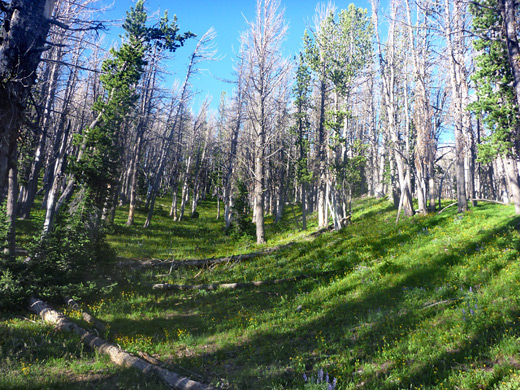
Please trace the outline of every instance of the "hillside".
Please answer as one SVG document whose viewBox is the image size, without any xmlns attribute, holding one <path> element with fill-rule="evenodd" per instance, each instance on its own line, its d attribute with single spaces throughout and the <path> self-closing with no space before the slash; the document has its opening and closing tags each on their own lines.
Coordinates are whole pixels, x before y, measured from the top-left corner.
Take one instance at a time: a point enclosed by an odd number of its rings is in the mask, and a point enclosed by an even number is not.
<svg viewBox="0 0 520 390">
<path fill-rule="evenodd" d="M 141 229 L 144 213 L 137 215 L 135 227 L 125 227 L 125 209 L 119 210 L 109 241 L 120 257 L 106 267 L 107 288 L 89 301 L 79 302 L 108 327 L 103 337 L 135 355 L 140 352 L 161 360 L 169 369 L 198 381 L 227 389 L 328 389 L 336 378 L 336 389 L 516 389 L 520 387 L 520 237 L 518 231 L 520 221 L 511 205 L 480 204 L 465 214 L 456 214 L 456 208 L 450 208 L 439 215 L 417 216 L 395 223 L 396 211 L 384 200 L 362 199 L 355 201 L 351 225 L 340 231 L 311 236 L 317 224 L 311 219 L 308 232 L 299 232 L 294 212 L 289 209 L 280 224 L 266 223 L 268 245 L 256 246 L 251 238 L 222 235 L 223 222 L 215 219 L 215 204 L 207 200 L 200 205 L 200 217 L 178 223 L 169 221 L 166 205 L 162 205 L 150 230 Z M 95 389 L 99 388 L 160 389 L 164 386 L 158 379 L 112 365 L 108 359 L 82 345 L 78 336 L 57 331 L 23 309 L 17 313 L 0 313 L 0 389 Z M 225 262 L 203 267 L 171 267 L 167 261 L 225 256 L 263 251 L 267 253 L 246 259 L 236 256 Z M 185 286 L 240 282 L 244 288 L 153 289 L 152 284 L 165 283 Z M 63 308 L 67 315 L 87 327 L 78 311 Z M 160 266 L 142 264 L 146 258 L 164 259 Z M 247 282 L 276 280 L 280 283 L 249 286 Z M 323 369 L 323 383 L 317 382 Z"/>
</svg>

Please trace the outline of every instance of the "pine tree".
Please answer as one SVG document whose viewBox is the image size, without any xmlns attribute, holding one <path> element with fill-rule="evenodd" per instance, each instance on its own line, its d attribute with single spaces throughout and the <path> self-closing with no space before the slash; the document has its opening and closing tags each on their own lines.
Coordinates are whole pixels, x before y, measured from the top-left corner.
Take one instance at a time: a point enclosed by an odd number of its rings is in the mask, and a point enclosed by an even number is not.
<svg viewBox="0 0 520 390">
<path fill-rule="evenodd" d="M 296 111 L 294 115 L 296 123 L 292 130 L 296 133 L 296 145 L 299 150 L 299 155 L 296 164 L 296 177 L 301 186 L 302 218 L 302 228 L 306 231 L 306 186 L 312 179 L 312 174 L 308 168 L 308 155 L 310 147 L 309 136 L 310 119 L 309 115 L 311 87 L 311 75 L 310 70 L 305 61 L 303 53 L 300 53 L 295 79 L 296 82 L 293 91 L 295 98 L 294 104 Z"/>
<path fill-rule="evenodd" d="M 87 188 L 93 204 L 98 210 L 105 206 L 112 190 L 116 184 L 119 177 L 122 141 L 122 125 L 133 108 L 139 97 L 136 89 L 143 74 L 147 56 L 154 45 L 172 52 L 183 45 L 184 41 L 195 35 L 190 32 L 179 35 L 175 16 L 171 23 L 166 12 L 157 26 L 146 27 L 147 17 L 143 0 L 139 0 L 128 12 L 123 27 L 125 31 L 120 49 L 110 49 L 111 57 L 103 62 L 102 67 L 103 74 L 100 79 L 105 92 L 94 105 L 94 109 L 98 114 L 96 119 L 76 141 L 81 144 L 80 157 L 73 167 L 76 176 Z"/>
<path fill-rule="evenodd" d="M 508 59 L 508 48 L 505 33 L 504 16 L 500 13 L 499 0 L 481 0 L 472 4 L 470 9 L 474 17 L 473 22 L 473 29 L 478 37 L 473 44 L 479 54 L 475 59 L 477 70 L 473 77 L 477 87 L 478 100 L 470 105 L 470 109 L 482 117 L 484 124 L 489 131 L 489 135 L 479 147 L 479 159 L 483 162 L 490 162 L 498 156 L 505 158 L 506 170 L 511 186 L 516 213 L 520 215 L 520 189 L 518 183 L 517 161 L 520 149 L 520 112 L 514 87 L 514 79 L 513 70 Z"/>
</svg>

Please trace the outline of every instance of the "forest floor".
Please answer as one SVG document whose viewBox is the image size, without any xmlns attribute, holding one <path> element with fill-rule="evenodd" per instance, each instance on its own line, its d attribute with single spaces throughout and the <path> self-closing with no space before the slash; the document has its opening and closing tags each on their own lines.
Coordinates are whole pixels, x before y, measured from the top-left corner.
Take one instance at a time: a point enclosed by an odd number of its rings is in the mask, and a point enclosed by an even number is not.
<svg viewBox="0 0 520 390">
<path fill-rule="evenodd" d="M 174 223 L 168 216 L 167 200 L 162 200 L 150 229 L 143 230 L 144 210 L 140 210 L 135 226 L 127 227 L 125 209 L 118 209 L 115 227 L 108 238 L 119 257 L 108 268 L 114 283 L 111 289 L 82 305 L 108 326 L 103 337 L 135 355 L 141 351 L 162 361 L 170 369 L 189 378 L 225 389 L 329 389 L 328 383 L 316 383 L 323 372 L 323 382 L 337 380 L 337 389 L 520 389 L 520 218 L 514 216 L 514 207 L 483 203 L 460 216 L 454 206 L 439 215 L 417 216 L 395 223 L 396 212 L 386 200 L 360 199 L 353 204 L 352 224 L 338 232 L 328 232 L 309 239 L 309 235 L 318 228 L 311 217 L 308 231 L 300 232 L 297 213 L 288 208 L 284 220 L 277 224 L 267 221 L 267 245 L 256 246 L 251 238 L 223 235 L 223 220 L 215 220 L 216 202 L 202 201 L 199 218 Z M 74 334 L 57 331 L 27 311 L 0 313 L 0 389 L 164 389 L 161 380 L 112 365 L 109 359 L 87 348 Z M 235 260 L 200 268 L 145 266 L 147 259 L 178 260 L 217 257 L 265 250 L 276 245 L 281 249 L 243 261 Z M 199 285 L 288 279 L 279 283 L 239 288 L 172 290 L 152 289 L 153 284 Z M 80 312 L 60 307 L 68 316 L 82 324 Z M 121 258 L 131 258 L 143 267 L 121 267 Z"/>
</svg>

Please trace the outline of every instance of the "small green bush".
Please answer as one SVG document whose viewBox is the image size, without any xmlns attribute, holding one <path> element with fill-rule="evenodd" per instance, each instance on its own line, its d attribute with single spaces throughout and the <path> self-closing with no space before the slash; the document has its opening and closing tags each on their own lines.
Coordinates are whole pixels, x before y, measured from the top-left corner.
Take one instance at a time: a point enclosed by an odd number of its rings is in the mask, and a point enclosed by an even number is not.
<svg viewBox="0 0 520 390">
<path fill-rule="evenodd" d="M 99 263 L 113 258 L 114 254 L 105 240 L 104 232 L 100 230 L 93 231 L 92 227 L 85 215 L 90 213 L 83 213 L 79 215 L 61 215 L 58 219 L 53 231 L 43 237 L 35 237 L 28 249 L 29 255 L 26 259 L 7 264 L 0 276 L 0 309 L 14 306 L 24 302 L 29 296 L 34 295 L 46 299 L 61 299 L 63 295 L 85 296 L 96 290 L 98 286 L 92 281 L 96 274 Z"/>
</svg>

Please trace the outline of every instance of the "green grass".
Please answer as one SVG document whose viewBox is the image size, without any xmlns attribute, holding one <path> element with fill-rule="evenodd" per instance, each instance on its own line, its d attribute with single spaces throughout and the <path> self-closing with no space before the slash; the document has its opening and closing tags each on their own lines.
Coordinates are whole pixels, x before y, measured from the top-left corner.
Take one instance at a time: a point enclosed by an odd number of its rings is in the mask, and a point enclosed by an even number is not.
<svg viewBox="0 0 520 390">
<path fill-rule="evenodd" d="M 355 202 L 352 225 L 339 232 L 325 234 L 311 241 L 299 240 L 304 233 L 294 231 L 296 224 L 289 210 L 283 225 L 269 224 L 266 232 L 271 245 L 296 240 L 294 245 L 244 263 L 225 264 L 209 269 L 180 269 L 158 278 L 165 269 L 122 271 L 120 288 L 111 295 L 89 302 L 90 311 L 111 326 L 106 338 L 133 352 L 145 351 L 163 360 L 175 371 L 195 379 L 233 389 L 326 389 L 326 386 L 304 384 L 303 374 L 316 377 L 320 367 L 338 380 L 337 389 L 520 389 L 520 237 L 513 207 L 483 204 L 460 216 L 453 207 L 440 215 L 418 216 L 395 223 L 395 212 L 384 200 L 364 199 Z M 115 387 L 122 383 L 124 388 L 161 388 L 158 383 L 112 366 L 79 344 L 74 336 L 57 333 L 45 326 L 5 314 L 0 326 L 0 372 L 0 388 L 78 388 Z M 201 204 L 200 219 L 169 222 L 165 207 L 156 215 L 152 229 L 145 231 L 139 227 L 144 220 L 144 213 L 140 214 L 136 227 L 124 227 L 124 209 L 119 211 L 115 233 L 109 237 L 119 255 L 131 257 L 194 258 L 224 255 L 259 250 L 252 242 L 222 235 L 222 221 L 215 221 L 215 204 L 208 201 Z M 160 292 L 150 290 L 149 283 L 163 282 L 200 284 L 221 281 L 249 281 L 291 277 L 303 274 L 310 277 L 297 282 L 235 290 Z"/>
<path fill-rule="evenodd" d="M 182 221 L 174 222 L 169 214 L 171 200 L 163 197 L 156 202 L 154 214 L 150 227 L 146 229 L 142 227 L 146 219 L 146 210 L 141 209 L 136 214 L 134 226 L 127 226 L 128 207 L 118 208 L 115 219 L 115 227 L 108 237 L 108 241 L 117 252 L 119 256 L 128 257 L 168 259 L 190 259 L 225 256 L 250 252 L 270 246 L 282 244 L 300 237 L 306 233 L 298 230 L 298 225 L 289 206 L 286 211 L 286 218 L 280 224 L 273 224 L 271 216 L 266 219 L 266 233 L 269 244 L 257 246 L 252 237 L 238 237 L 224 233 L 225 227 L 223 216 L 216 220 L 216 202 L 210 201 L 201 201 L 198 208 L 199 218 L 192 219 L 188 209 Z M 307 234 L 316 228 L 316 217 L 309 220 Z M 294 213 L 299 219 L 302 214 L 299 210 Z"/>
</svg>

